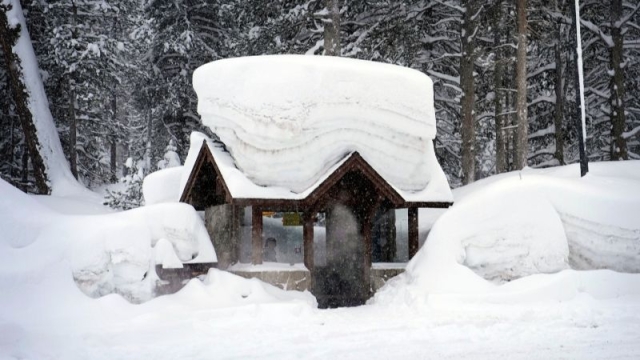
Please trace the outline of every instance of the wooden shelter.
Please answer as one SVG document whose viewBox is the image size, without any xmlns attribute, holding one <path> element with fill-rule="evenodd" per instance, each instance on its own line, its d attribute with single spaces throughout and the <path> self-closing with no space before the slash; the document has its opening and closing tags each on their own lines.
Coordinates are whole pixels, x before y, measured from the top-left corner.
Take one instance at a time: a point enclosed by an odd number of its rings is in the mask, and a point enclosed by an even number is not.
<svg viewBox="0 0 640 360">
<path fill-rule="evenodd" d="M 451 206 L 451 202 L 422 202 L 408 201 L 390 184 L 357 152 L 350 153 L 308 192 L 285 198 L 275 198 L 271 196 L 251 197 L 237 197 L 230 190 L 229 181 L 213 153 L 210 142 L 204 141 L 179 201 L 193 205 L 197 210 L 214 211 L 225 208 L 232 224 L 206 224 L 217 251 L 221 267 L 225 268 L 238 260 L 236 249 L 239 245 L 237 230 L 240 213 L 246 208 L 251 207 L 252 219 L 252 264 L 262 264 L 263 244 L 263 212 L 296 212 L 302 215 L 303 225 L 303 254 L 304 264 L 311 274 L 311 289 L 317 297 L 330 298 L 329 305 L 354 305 L 363 303 L 370 295 L 369 274 L 372 264 L 372 238 L 371 233 L 374 215 L 378 209 L 408 209 L 408 249 L 410 259 L 419 249 L 418 208 L 445 208 Z M 314 222 L 318 213 L 326 213 L 327 247 L 333 258 L 327 260 L 340 265 L 333 267 L 333 271 L 315 268 L 313 251 L 314 233 Z M 350 269 L 349 282 L 339 280 L 344 276 L 335 273 L 346 268 Z M 215 234 L 214 226 L 224 229 L 224 233 Z M 343 224 L 345 218 L 353 219 L 350 224 Z M 322 290 L 318 290 L 320 283 L 325 284 Z M 339 279 L 332 283 L 331 276 Z M 226 237 L 224 241 L 213 237 Z M 206 214 L 209 223 L 210 216 Z"/>
</svg>

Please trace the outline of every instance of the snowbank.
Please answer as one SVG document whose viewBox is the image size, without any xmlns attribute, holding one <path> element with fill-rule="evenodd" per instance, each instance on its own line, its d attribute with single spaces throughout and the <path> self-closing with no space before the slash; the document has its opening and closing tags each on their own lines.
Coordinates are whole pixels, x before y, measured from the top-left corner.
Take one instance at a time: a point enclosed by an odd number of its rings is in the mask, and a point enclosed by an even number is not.
<svg viewBox="0 0 640 360">
<path fill-rule="evenodd" d="M 432 183 L 445 183 L 440 193 L 432 195 L 431 201 L 451 201 L 451 196 L 446 179 L 435 158 L 432 141 L 436 134 L 432 82 L 427 76 L 417 71 L 393 65 L 342 58 L 286 55 L 288 56 L 263 56 L 220 60 L 202 66 L 194 72 L 194 87 L 198 95 L 198 110 L 204 123 L 219 137 L 233 157 L 236 166 L 254 183 L 260 186 L 280 187 L 298 193 L 305 191 L 315 183 L 333 166 L 351 152 L 356 151 L 390 183 L 401 190 L 419 192 Z"/>
<path fill-rule="evenodd" d="M 74 280 L 83 292 L 92 297 L 102 296 L 111 293 L 118 293 L 133 301 L 145 301 L 152 297 L 155 283 L 153 248 L 159 240 L 164 239 L 170 243 L 176 256 L 183 262 L 216 262 L 216 256 L 202 221 L 191 206 L 184 204 L 161 204 L 118 213 L 99 215 L 75 216 L 62 214 L 44 206 L 5 182 L 0 180 L 0 248 L 0 274 L 31 274 L 36 277 L 47 268 L 59 262 L 67 263 Z M 55 202 L 53 196 L 48 203 Z"/>
<path fill-rule="evenodd" d="M 505 300 L 528 289 L 526 298 L 564 299 L 584 291 L 593 296 L 613 297 L 623 294 L 640 294 L 640 274 L 621 274 L 605 271 L 578 272 L 561 270 L 570 268 L 583 270 L 604 269 L 640 273 L 640 166 L 638 161 L 591 164 L 592 172 L 586 177 L 581 179 L 576 165 L 552 169 L 538 170 L 530 169 L 492 177 L 454 191 L 457 203 L 440 217 L 431 230 L 425 244 L 406 268 L 406 273 L 389 282 L 374 298 L 375 303 L 420 303 L 438 294 L 457 297 L 486 299 L 496 294 Z M 559 273 L 546 276 L 534 274 L 545 273 Z M 500 286 L 494 285 L 509 281 L 507 285 Z"/>
</svg>

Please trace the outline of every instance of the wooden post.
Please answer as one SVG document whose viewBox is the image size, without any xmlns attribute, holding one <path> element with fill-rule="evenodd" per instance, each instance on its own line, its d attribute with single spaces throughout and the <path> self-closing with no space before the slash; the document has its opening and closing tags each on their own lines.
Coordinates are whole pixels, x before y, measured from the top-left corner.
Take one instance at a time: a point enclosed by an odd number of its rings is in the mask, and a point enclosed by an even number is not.
<svg viewBox="0 0 640 360">
<path fill-rule="evenodd" d="M 255 265 L 262 264 L 263 250 L 262 234 L 263 230 L 262 211 L 259 207 L 253 205 L 252 210 L 252 263 Z"/>
<path fill-rule="evenodd" d="M 370 273 L 370 269 L 372 265 L 372 219 L 368 217 L 363 220 L 362 231 L 361 233 L 363 238 L 364 247 L 363 252 L 364 250 L 364 262 L 365 278 L 367 281 Z"/>
<path fill-rule="evenodd" d="M 363 282 L 361 289 L 360 295 L 364 297 L 362 300 L 365 300 L 372 296 L 371 276 L 372 260 L 372 220 L 368 217 L 364 219 L 364 223 L 362 229 L 361 234 L 363 238 L 364 245 L 363 250 L 364 253 Z"/>
<path fill-rule="evenodd" d="M 310 213 L 305 213 L 303 216 L 304 223 L 303 226 L 303 240 L 304 262 L 305 265 L 309 271 L 313 271 L 314 263 L 314 250 L 313 246 L 314 240 L 314 214 Z"/>
<path fill-rule="evenodd" d="M 413 258 L 413 257 L 417 252 L 419 248 L 419 235 L 418 208 L 414 207 L 408 207 L 408 245 L 409 259 Z"/>
<path fill-rule="evenodd" d="M 233 223 L 232 221 L 233 236 L 232 238 L 234 243 L 232 261 L 232 263 L 238 263 L 240 262 L 242 231 L 242 222 L 243 208 L 239 206 L 234 205 L 232 210 L 233 212 Z"/>
</svg>

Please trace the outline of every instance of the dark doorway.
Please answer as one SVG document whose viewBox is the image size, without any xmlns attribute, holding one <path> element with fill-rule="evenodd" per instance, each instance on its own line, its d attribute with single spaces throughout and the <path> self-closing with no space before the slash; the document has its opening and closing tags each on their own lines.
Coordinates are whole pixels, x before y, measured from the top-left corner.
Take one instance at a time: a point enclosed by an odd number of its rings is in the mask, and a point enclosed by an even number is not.
<svg viewBox="0 0 640 360">
<path fill-rule="evenodd" d="M 314 267 L 314 292 L 321 307 L 355 306 L 364 304 L 371 294 L 369 274 L 371 259 L 371 244 L 367 242 L 365 233 L 371 226 L 371 219 L 380 203 L 375 187 L 367 178 L 357 171 L 347 172 L 330 192 L 325 206 L 326 216 L 326 267 Z"/>
<path fill-rule="evenodd" d="M 321 307 L 355 306 L 364 304 L 368 297 L 368 282 L 365 276 L 366 271 L 365 267 L 363 239 L 361 233 L 361 223 L 350 209 L 343 205 L 337 204 L 327 210 L 326 225 L 326 267 L 316 267 L 314 274 L 318 300 Z"/>
</svg>

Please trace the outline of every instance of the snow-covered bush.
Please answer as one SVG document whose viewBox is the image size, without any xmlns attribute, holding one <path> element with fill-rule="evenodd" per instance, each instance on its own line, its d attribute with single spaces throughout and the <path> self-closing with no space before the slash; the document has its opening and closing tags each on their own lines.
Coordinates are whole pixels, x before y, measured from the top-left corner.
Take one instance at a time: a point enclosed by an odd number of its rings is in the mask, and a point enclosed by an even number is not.
<svg viewBox="0 0 640 360">
<path fill-rule="evenodd" d="M 113 189 L 106 189 L 105 201 L 104 204 L 116 209 L 125 210 L 136 208 L 144 205 L 144 199 L 142 190 L 144 174 L 142 166 L 138 166 L 131 158 L 128 158 L 125 165 L 128 170 L 128 174 L 119 180 L 118 185 Z"/>
</svg>

